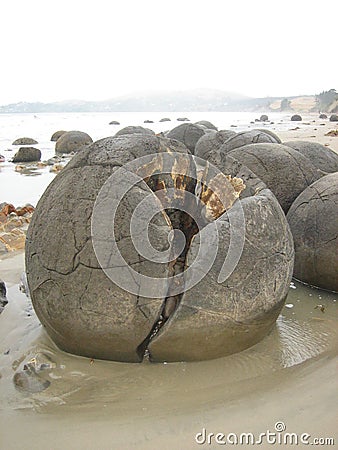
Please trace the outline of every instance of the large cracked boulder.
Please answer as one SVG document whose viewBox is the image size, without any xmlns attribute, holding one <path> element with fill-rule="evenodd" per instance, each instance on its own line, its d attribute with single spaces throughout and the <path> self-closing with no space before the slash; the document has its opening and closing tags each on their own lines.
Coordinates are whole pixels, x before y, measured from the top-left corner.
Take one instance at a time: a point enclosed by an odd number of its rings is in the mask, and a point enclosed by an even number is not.
<svg viewBox="0 0 338 450">
<path fill-rule="evenodd" d="M 73 130 L 74 131 L 69 131 L 62 134 L 57 140 L 55 145 L 55 149 L 56 153 L 67 154 L 74 152 L 78 152 L 80 150 L 84 147 L 90 145 L 93 141 L 91 137 L 86 133 L 81 131 Z"/>
<path fill-rule="evenodd" d="M 213 130 L 218 131 L 218 128 L 213 124 L 209 121 L 205 120 L 202 120 L 195 122 L 195 125 L 200 125 L 205 127 L 205 128 Z"/>
<path fill-rule="evenodd" d="M 32 147 L 20 147 L 19 149 L 14 156 L 12 160 L 12 162 L 16 163 L 19 162 L 33 162 L 40 161 L 41 159 L 41 152 L 39 149 Z"/>
<path fill-rule="evenodd" d="M 338 154 L 329 148 L 321 144 L 316 142 L 302 141 L 289 141 L 282 143 L 296 150 L 304 156 L 310 159 L 313 164 L 319 169 L 325 172 L 329 173 L 338 171 Z"/>
<path fill-rule="evenodd" d="M 221 148 L 221 153 L 226 154 L 236 148 L 243 147 L 243 146 L 255 143 L 281 143 L 279 137 L 272 132 L 268 131 L 264 131 L 260 129 L 252 129 L 254 130 L 240 132 L 235 135 L 230 137 L 224 144 Z"/>
<path fill-rule="evenodd" d="M 227 157 L 223 162 L 223 173 L 207 164 L 201 176 L 197 176 L 195 161 L 181 142 L 155 136 L 134 135 L 107 138 L 96 142 L 75 155 L 71 162 L 58 174 L 40 199 L 28 230 L 26 244 L 26 264 L 28 285 L 35 311 L 50 336 L 61 349 L 76 354 L 94 358 L 133 362 L 139 362 L 148 354 L 151 361 L 175 361 L 212 359 L 242 350 L 261 340 L 273 326 L 286 298 L 293 268 L 293 245 L 288 223 L 276 199 L 261 180 L 239 162 Z M 149 258 L 138 248 L 148 240 L 154 252 L 154 259 Z M 137 174 L 134 186 L 129 186 L 131 172 Z M 170 257 L 164 260 L 158 260 L 166 251 Z M 122 198 L 118 192 L 127 187 Z M 118 258 L 119 252 L 124 258 L 123 264 Z M 113 217 L 111 208 L 117 202 Z"/>
<path fill-rule="evenodd" d="M 254 144 L 248 145 L 235 149 L 228 154 L 249 168 L 261 179 L 274 194 L 285 212 L 286 213 L 297 196 L 312 183 L 320 178 L 324 174 L 313 165 L 309 159 L 290 147 L 280 144 L 265 143 L 261 144 Z"/>
<path fill-rule="evenodd" d="M 308 284 L 332 291 L 338 292 L 338 279 L 337 275 L 338 259 L 338 237 L 337 233 L 338 227 L 338 172 L 325 176 L 311 185 L 300 194 L 292 205 L 287 215 L 287 219 L 290 225 L 294 240 L 295 250 L 295 256 L 294 277 Z"/>
<path fill-rule="evenodd" d="M 172 129 L 167 135 L 168 138 L 177 140 L 181 142 L 194 154 L 195 147 L 198 141 L 202 136 L 206 134 L 205 127 L 195 124 L 188 123 L 184 123 Z"/>
<path fill-rule="evenodd" d="M 221 158 L 221 154 L 220 149 L 225 142 L 230 138 L 236 135 L 236 132 L 229 130 L 221 130 L 208 133 L 202 136 L 197 142 L 195 148 L 194 154 L 200 158 L 207 161 L 208 160 L 216 162 L 220 162 Z"/>
</svg>

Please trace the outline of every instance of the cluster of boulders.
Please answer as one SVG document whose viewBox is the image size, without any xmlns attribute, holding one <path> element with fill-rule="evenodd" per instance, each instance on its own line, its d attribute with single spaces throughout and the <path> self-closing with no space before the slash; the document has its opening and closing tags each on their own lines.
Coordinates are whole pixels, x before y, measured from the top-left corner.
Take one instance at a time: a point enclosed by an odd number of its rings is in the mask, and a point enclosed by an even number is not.
<svg viewBox="0 0 338 450">
<path fill-rule="evenodd" d="M 15 208 L 14 205 L 6 203 L 0 203 L 0 254 L 6 253 L 11 251 L 23 249 L 25 246 L 25 241 L 27 229 L 32 217 L 32 215 L 35 209 L 32 205 L 28 204 L 22 207 Z"/>
</svg>

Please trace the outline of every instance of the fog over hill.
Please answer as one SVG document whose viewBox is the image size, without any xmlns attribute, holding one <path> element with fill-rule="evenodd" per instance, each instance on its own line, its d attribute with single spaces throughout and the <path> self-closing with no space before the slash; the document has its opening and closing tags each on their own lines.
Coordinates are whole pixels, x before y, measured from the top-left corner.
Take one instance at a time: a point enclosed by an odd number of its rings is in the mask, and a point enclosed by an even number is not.
<svg viewBox="0 0 338 450">
<path fill-rule="evenodd" d="M 108 100 L 97 101 L 68 100 L 60 102 L 45 103 L 39 102 L 22 102 L 0 106 L 0 113 L 17 113 L 68 112 L 137 112 L 147 111 L 151 112 L 198 111 L 261 111 L 265 110 L 276 111 L 287 109 L 296 111 L 300 104 L 303 111 L 318 111 L 318 101 L 315 95 L 292 96 L 287 97 L 287 101 L 282 97 L 251 98 L 237 93 L 211 89 L 191 89 L 193 90 L 171 91 L 142 92 L 116 97 Z"/>
</svg>

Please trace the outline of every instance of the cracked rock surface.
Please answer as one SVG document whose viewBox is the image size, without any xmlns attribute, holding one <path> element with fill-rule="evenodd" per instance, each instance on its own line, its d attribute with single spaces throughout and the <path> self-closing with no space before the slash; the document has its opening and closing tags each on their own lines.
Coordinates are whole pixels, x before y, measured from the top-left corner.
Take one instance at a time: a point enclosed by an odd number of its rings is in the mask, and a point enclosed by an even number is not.
<svg viewBox="0 0 338 450">
<path fill-rule="evenodd" d="M 254 344 L 270 330 L 283 305 L 288 289 L 293 267 L 293 245 L 288 223 L 275 197 L 260 179 L 241 163 L 229 157 L 222 161 L 222 174 L 214 179 L 208 163 L 197 181 L 195 164 L 192 159 L 183 159 L 190 153 L 181 142 L 155 136 L 130 135 L 101 139 L 78 153 L 48 187 L 38 204 L 27 233 L 26 248 L 26 266 L 28 283 L 33 305 L 40 320 L 55 343 L 64 351 L 93 358 L 132 362 L 140 362 L 147 353 L 151 361 L 174 361 L 211 359 L 241 350 Z M 118 286 L 108 277 L 98 261 L 93 248 L 91 232 L 91 219 L 96 198 L 106 180 L 123 165 L 139 157 L 156 153 L 151 164 L 139 168 L 143 179 L 127 192 L 116 212 L 115 223 L 117 244 L 128 265 L 138 272 L 164 279 L 167 284 L 167 292 L 159 298 L 150 298 L 127 292 Z M 203 225 L 199 233 L 196 224 L 187 213 L 168 207 L 153 218 L 148 228 L 149 240 L 157 251 L 166 251 L 169 247 L 168 234 L 177 228 L 185 235 L 186 243 L 182 251 L 173 262 L 159 264 L 142 258 L 133 246 L 129 223 L 134 209 L 147 196 L 147 202 L 168 204 L 167 189 L 176 186 L 179 201 L 188 202 L 186 191 L 196 195 L 198 184 L 204 209 L 199 211 Z M 197 257 L 199 242 L 206 235 L 212 244 L 217 239 L 215 225 L 218 231 L 219 246 L 214 265 L 204 278 L 189 290 L 177 295 L 169 277 L 182 272 L 184 284 L 199 271 L 204 271 L 204 254 L 192 271 L 186 275 L 185 270 L 192 266 Z M 240 218 L 236 205 L 241 203 L 246 225 L 243 252 L 231 276 L 219 283 L 217 277 L 226 257 L 230 244 L 231 228 Z M 171 174 L 161 174 L 162 154 L 170 155 L 174 152 L 183 156 L 173 158 Z M 177 176 L 174 167 L 185 164 L 183 176 Z M 220 205 L 217 195 L 226 197 L 226 212 Z M 226 178 L 234 188 L 227 192 Z M 109 269 L 111 262 L 108 258 L 105 263 Z M 159 190 L 161 195 L 157 196 L 152 192 Z"/>
<path fill-rule="evenodd" d="M 245 145 L 256 143 L 281 143 L 281 142 L 278 136 L 269 130 L 253 129 L 254 130 L 240 132 L 235 135 L 230 137 L 224 144 L 221 148 L 221 153 L 226 154 L 232 150 L 236 148 L 242 147 Z"/>
<path fill-rule="evenodd" d="M 323 176 L 323 172 L 319 171 L 310 160 L 295 150 L 285 145 L 269 143 L 251 144 L 233 150 L 228 154 L 241 162 L 254 172 L 267 186 L 274 194 L 282 207 L 286 214 L 291 205 L 298 195 L 311 184 Z"/>
<path fill-rule="evenodd" d="M 283 144 L 288 146 L 296 150 L 304 156 L 311 160 L 312 164 L 319 169 L 325 172 L 329 173 L 338 171 L 338 155 L 334 151 L 327 147 L 321 144 L 316 142 L 302 141 L 288 141 L 283 143 Z"/>
<path fill-rule="evenodd" d="M 338 259 L 337 244 L 338 246 L 338 172 L 325 176 L 311 185 L 300 194 L 292 205 L 287 215 L 287 219 L 290 225 L 294 240 L 295 248 L 295 257 L 294 276 L 305 283 L 325 289 L 338 292 L 338 279 L 337 275 Z"/>
</svg>

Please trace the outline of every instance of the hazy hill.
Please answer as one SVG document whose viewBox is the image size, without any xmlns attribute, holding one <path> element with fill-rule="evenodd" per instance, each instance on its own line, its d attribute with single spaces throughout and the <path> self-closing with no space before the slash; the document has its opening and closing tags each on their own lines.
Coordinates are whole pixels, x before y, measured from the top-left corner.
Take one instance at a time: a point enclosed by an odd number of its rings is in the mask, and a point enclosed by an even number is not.
<svg viewBox="0 0 338 450">
<path fill-rule="evenodd" d="M 318 95 L 312 95 L 283 98 L 279 97 L 251 98 L 240 94 L 210 89 L 192 89 L 194 90 L 151 92 L 136 93 L 118 97 L 103 101 L 90 101 L 72 100 L 50 103 L 43 103 L 39 102 L 31 103 L 23 102 L 0 106 L 0 113 L 26 113 L 57 112 L 121 112 L 152 111 L 156 112 L 193 111 L 291 111 L 306 112 L 323 110 L 322 96 L 327 97 L 326 93 L 330 93 L 331 103 L 325 105 L 325 111 L 332 112 L 333 104 L 338 101 L 332 94 L 335 90 L 327 91 Z"/>
</svg>

